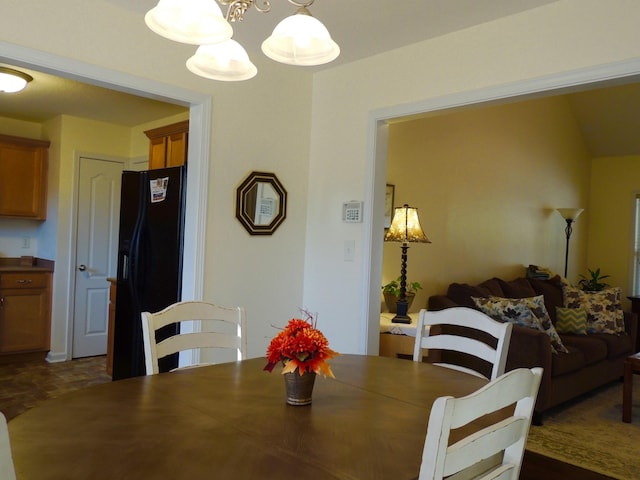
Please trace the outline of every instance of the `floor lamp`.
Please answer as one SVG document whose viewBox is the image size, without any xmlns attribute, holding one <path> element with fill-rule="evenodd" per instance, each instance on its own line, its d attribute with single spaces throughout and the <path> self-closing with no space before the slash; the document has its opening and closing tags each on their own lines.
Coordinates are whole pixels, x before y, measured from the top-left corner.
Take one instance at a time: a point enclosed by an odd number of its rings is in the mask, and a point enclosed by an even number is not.
<svg viewBox="0 0 640 480">
<path fill-rule="evenodd" d="M 394 215 L 390 226 L 384 237 L 384 241 L 402 242 L 401 267 L 400 294 L 397 301 L 397 313 L 391 321 L 394 323 L 411 323 L 411 320 L 407 313 L 408 308 L 408 304 L 406 296 L 407 251 L 409 247 L 407 243 L 431 243 L 425 235 L 420 225 L 417 208 L 413 208 L 405 204 L 404 206 L 395 208 Z"/>
<path fill-rule="evenodd" d="M 566 221 L 566 225 L 565 229 L 566 239 L 565 266 L 564 275 L 565 279 L 567 277 L 568 267 L 569 243 L 572 232 L 572 225 L 578 217 L 584 210 L 580 208 L 558 208 L 557 210 Z"/>
</svg>

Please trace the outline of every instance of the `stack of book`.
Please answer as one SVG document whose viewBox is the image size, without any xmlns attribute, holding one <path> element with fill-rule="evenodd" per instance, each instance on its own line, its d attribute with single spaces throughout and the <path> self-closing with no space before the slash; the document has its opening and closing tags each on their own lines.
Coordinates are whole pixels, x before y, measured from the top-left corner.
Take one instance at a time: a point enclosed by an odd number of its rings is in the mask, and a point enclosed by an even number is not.
<svg viewBox="0 0 640 480">
<path fill-rule="evenodd" d="M 542 268 L 535 265 L 529 265 L 526 271 L 526 277 L 531 278 L 545 280 L 551 278 L 552 274 L 548 269 Z"/>
</svg>

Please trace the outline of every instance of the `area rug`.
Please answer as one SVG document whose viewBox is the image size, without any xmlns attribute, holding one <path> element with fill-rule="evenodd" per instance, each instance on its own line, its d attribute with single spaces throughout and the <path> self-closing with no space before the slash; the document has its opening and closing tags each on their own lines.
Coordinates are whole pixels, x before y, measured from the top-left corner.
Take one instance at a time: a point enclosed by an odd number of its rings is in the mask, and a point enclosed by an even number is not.
<svg viewBox="0 0 640 480">
<path fill-rule="evenodd" d="M 622 382 L 615 382 L 582 397 L 578 400 L 561 406 L 545 414 L 542 426 L 532 426 L 528 437 L 527 450 L 621 480 L 640 480 L 640 376 L 634 376 L 632 423 L 622 423 Z"/>
</svg>

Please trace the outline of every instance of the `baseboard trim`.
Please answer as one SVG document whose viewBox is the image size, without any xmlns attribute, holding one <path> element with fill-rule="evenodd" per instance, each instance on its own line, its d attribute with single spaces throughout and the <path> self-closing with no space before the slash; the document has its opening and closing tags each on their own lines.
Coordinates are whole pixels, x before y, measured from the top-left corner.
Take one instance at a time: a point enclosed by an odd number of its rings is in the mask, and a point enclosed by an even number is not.
<svg viewBox="0 0 640 480">
<path fill-rule="evenodd" d="M 67 361 L 67 357 L 65 353 L 60 353 L 54 354 L 50 352 L 49 352 L 45 358 L 47 362 L 52 363 L 57 363 Z"/>
</svg>

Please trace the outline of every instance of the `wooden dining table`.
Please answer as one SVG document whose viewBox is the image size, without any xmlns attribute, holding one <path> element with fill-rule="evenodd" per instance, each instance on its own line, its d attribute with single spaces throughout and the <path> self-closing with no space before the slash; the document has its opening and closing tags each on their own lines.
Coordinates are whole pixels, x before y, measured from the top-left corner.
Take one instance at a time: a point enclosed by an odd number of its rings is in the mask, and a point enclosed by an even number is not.
<svg viewBox="0 0 640 480">
<path fill-rule="evenodd" d="M 261 358 L 122 380 L 85 388 L 44 402 L 10 421 L 9 431 L 18 480 L 183 479 L 303 479 L 307 480 L 362 479 L 410 480 L 418 477 L 431 404 L 438 396 L 464 396 L 486 384 L 486 380 L 442 367 L 406 360 L 374 356 L 342 355 L 330 361 L 336 379 L 317 377 L 315 384 L 312 405 L 294 406 L 286 404 L 284 379 L 277 369 L 270 373 L 263 371 L 266 360 Z"/>
</svg>

